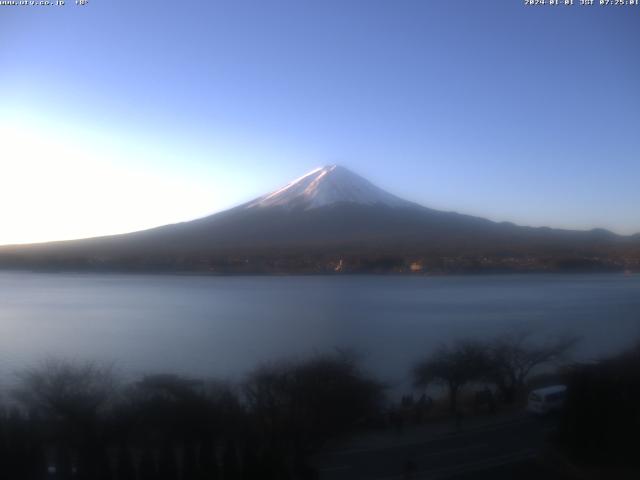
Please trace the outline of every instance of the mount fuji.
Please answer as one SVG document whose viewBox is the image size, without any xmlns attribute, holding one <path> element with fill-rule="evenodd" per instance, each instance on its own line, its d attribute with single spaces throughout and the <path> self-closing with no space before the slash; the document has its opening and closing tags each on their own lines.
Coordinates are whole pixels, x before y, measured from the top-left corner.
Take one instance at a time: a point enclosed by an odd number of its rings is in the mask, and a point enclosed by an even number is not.
<svg viewBox="0 0 640 480">
<path fill-rule="evenodd" d="M 582 231 L 524 227 L 508 223 L 497 223 L 482 218 L 431 209 L 403 199 L 381 189 L 362 177 L 341 166 L 332 165 L 318 168 L 274 191 L 231 209 L 199 219 L 126 234 L 88 239 L 38 244 L 0 247 L 0 268 L 23 268 L 201 271 L 223 273 L 297 273 L 339 271 L 415 271 L 540 270 L 561 269 L 567 266 L 625 269 L 640 267 L 640 243 L 637 237 L 623 237 L 602 229 Z"/>
</svg>

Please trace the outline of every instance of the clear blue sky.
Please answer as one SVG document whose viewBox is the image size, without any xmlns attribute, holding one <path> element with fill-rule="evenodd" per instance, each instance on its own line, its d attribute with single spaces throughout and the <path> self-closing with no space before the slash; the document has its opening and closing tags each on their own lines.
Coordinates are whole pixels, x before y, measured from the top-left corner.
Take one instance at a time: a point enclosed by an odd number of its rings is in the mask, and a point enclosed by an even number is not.
<svg viewBox="0 0 640 480">
<path fill-rule="evenodd" d="M 235 0 L 194 2 L 90 0 L 88 6 L 42 7 L 0 7 L 0 140 L 1 144 L 0 243 L 46 240 L 127 231 L 196 217 L 229 207 L 273 189 L 319 165 L 337 162 L 363 175 L 389 191 L 424 205 L 525 224 L 583 228 L 602 226 L 624 234 L 640 230 L 640 7 L 525 7 L 522 1 L 458 0 Z"/>
</svg>

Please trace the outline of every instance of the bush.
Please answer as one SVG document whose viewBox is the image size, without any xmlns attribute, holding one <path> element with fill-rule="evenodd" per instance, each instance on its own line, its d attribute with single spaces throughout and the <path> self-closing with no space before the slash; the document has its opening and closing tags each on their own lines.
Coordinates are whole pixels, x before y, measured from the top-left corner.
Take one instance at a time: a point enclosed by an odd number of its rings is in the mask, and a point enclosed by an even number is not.
<svg viewBox="0 0 640 480">
<path fill-rule="evenodd" d="M 637 439 L 640 428 L 640 345 L 624 353 L 594 364 L 577 366 L 568 373 L 568 393 L 560 428 L 560 440 L 574 457 L 587 463 L 609 465 L 640 464 L 637 454 Z"/>
</svg>

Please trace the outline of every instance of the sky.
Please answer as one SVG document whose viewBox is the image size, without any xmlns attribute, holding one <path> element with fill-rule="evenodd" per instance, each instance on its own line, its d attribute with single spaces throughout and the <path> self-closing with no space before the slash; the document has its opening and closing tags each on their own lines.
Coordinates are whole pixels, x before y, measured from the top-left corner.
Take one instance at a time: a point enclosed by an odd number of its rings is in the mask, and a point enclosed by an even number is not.
<svg viewBox="0 0 640 480">
<path fill-rule="evenodd" d="M 640 54 L 640 7 L 526 6 L 521 0 L 446 1 L 398 0 L 211 0 L 196 2 L 89 0 L 84 7 L 68 0 L 64 6 L 0 6 L 0 244 L 47 241 L 125 232 L 196 218 L 237 205 L 276 188 L 318 166 L 337 163 L 355 171 L 390 192 L 423 205 L 527 225 L 586 229 L 600 226 L 624 234 L 640 232 Z"/>
</svg>

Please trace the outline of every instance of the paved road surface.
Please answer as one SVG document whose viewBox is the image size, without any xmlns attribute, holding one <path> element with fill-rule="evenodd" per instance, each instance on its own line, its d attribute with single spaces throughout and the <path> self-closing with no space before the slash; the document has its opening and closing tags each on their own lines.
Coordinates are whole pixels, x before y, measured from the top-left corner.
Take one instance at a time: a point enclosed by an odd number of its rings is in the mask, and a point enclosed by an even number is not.
<svg viewBox="0 0 640 480">
<path fill-rule="evenodd" d="M 428 430 L 422 429 L 424 433 L 408 430 L 401 434 L 390 432 L 376 442 L 364 442 L 318 456 L 316 460 L 319 467 L 320 480 L 353 480 L 456 479 L 487 478 L 496 479 L 559 478 L 546 471 L 544 466 L 536 459 L 553 424 L 521 414 L 479 426 L 463 427 L 456 432 L 429 434 Z"/>
</svg>

